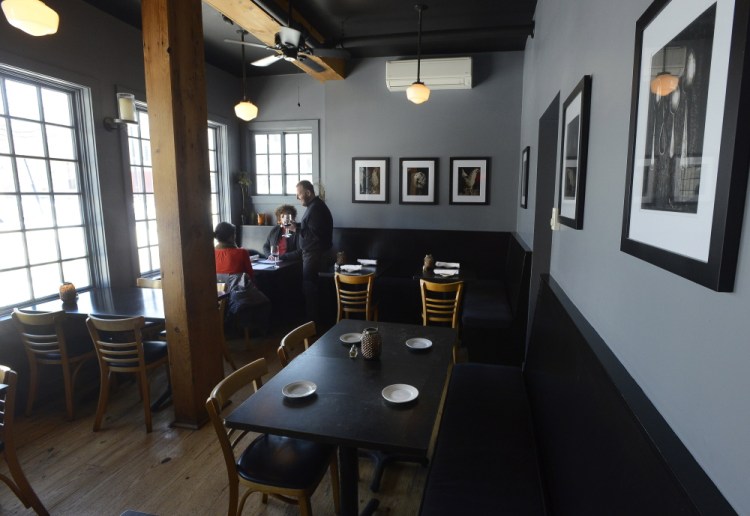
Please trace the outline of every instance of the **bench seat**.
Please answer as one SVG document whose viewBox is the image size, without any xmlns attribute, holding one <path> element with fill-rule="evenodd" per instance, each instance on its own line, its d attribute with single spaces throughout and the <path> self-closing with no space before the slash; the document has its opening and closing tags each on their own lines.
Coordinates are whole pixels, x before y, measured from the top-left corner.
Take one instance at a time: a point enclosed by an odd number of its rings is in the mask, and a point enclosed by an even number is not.
<svg viewBox="0 0 750 516">
<path fill-rule="evenodd" d="M 531 415 L 525 391 L 523 376 L 520 368 L 497 365 L 465 363 L 454 366 L 446 398 L 444 410 L 420 513 L 426 516 L 466 514 L 545 514 L 535 447 L 531 429 Z"/>
</svg>

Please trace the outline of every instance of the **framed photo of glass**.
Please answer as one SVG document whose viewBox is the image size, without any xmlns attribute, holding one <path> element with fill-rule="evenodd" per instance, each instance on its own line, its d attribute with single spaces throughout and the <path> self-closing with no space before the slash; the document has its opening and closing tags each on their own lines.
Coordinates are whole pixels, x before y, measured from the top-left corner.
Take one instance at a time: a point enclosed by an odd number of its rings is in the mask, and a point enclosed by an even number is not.
<svg viewBox="0 0 750 516">
<path fill-rule="evenodd" d="M 473 204 L 484 205 L 489 204 L 490 166 L 490 157 L 484 157 L 479 158 L 469 157 L 467 158 L 459 157 L 450 159 L 451 168 L 450 187 L 450 204 Z"/>
<path fill-rule="evenodd" d="M 750 110 L 744 57 L 748 51 L 748 2 L 740 0 L 655 0 L 637 22 L 626 187 L 620 250 L 716 291 L 733 291 L 750 160 L 749 130 Z"/>
<path fill-rule="evenodd" d="M 528 146 L 523 149 L 521 156 L 520 190 L 520 207 L 527 210 L 528 202 L 529 158 L 530 154 L 530 147 Z"/>
<path fill-rule="evenodd" d="M 388 188 L 388 172 L 389 158 L 353 158 L 352 183 L 352 202 L 383 203 L 389 203 Z"/>
<path fill-rule="evenodd" d="M 582 229 L 585 197 L 590 105 L 591 89 L 591 75 L 583 77 L 565 101 L 563 107 L 562 145 L 561 147 L 558 200 L 559 222 L 575 229 Z"/>
<path fill-rule="evenodd" d="M 437 181 L 438 173 L 438 158 L 400 158 L 400 204 L 438 204 L 438 185 Z"/>
</svg>

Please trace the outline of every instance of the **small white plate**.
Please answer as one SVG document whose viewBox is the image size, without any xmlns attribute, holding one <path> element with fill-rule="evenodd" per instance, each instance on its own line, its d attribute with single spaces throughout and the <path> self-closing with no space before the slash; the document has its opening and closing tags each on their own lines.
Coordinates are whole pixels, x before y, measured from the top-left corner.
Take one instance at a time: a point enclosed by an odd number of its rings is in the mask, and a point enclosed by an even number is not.
<svg viewBox="0 0 750 516">
<path fill-rule="evenodd" d="M 432 342 L 428 339 L 424 338 L 411 338 L 406 341 L 406 346 L 414 350 L 422 350 L 430 348 L 432 346 Z"/>
<path fill-rule="evenodd" d="M 408 384 L 395 384 L 385 387 L 382 391 L 383 398 L 392 403 L 406 403 L 416 399 L 419 393 L 418 389 Z"/>
<path fill-rule="evenodd" d="M 317 387 L 315 383 L 306 380 L 302 380 L 285 385 L 282 389 L 282 394 L 288 398 L 301 398 L 309 396 L 315 392 Z"/>
<path fill-rule="evenodd" d="M 340 336 L 340 340 L 344 343 L 349 344 L 358 343 L 361 341 L 361 337 L 362 337 L 361 333 L 347 333 Z"/>
</svg>

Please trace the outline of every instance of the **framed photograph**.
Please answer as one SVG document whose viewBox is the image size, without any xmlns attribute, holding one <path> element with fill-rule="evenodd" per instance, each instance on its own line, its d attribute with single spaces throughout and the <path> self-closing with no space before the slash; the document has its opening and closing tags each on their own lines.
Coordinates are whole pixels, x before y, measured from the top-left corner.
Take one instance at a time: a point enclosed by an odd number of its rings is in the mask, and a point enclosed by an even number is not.
<svg viewBox="0 0 750 516">
<path fill-rule="evenodd" d="M 458 158 L 451 158 L 450 197 L 450 204 L 472 204 L 485 205 L 489 204 L 490 166 L 490 158 L 486 157 L 477 158 L 469 157 L 462 157 Z"/>
<path fill-rule="evenodd" d="M 585 191 L 591 88 L 591 75 L 583 77 L 565 101 L 563 107 L 562 146 L 561 144 L 558 201 L 559 222 L 575 229 L 582 229 L 585 198 Z"/>
<path fill-rule="evenodd" d="M 626 188 L 620 250 L 716 291 L 733 291 L 750 162 L 750 102 L 745 57 L 748 52 L 748 2 L 737 0 L 656 0 L 637 21 Z"/>
<path fill-rule="evenodd" d="M 438 204 L 437 189 L 438 158 L 400 158 L 400 204 Z"/>
<path fill-rule="evenodd" d="M 528 146 L 523 149 L 521 157 L 520 189 L 520 207 L 527 210 L 528 200 L 528 191 L 529 169 L 530 150 L 530 146 Z"/>
<path fill-rule="evenodd" d="M 388 172 L 389 158 L 353 158 L 352 185 L 352 202 L 383 203 L 389 203 L 388 188 Z"/>
</svg>

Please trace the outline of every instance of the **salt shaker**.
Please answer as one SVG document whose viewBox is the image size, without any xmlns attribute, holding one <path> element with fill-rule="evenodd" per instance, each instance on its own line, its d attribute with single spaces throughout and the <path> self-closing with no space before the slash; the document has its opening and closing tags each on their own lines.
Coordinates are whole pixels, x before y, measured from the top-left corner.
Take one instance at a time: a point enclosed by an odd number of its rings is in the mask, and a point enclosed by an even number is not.
<svg viewBox="0 0 750 516">
<path fill-rule="evenodd" d="M 356 345 L 353 344 L 350 349 L 349 352 L 349 357 L 352 358 L 356 358 L 358 354 L 358 351 Z"/>
</svg>

